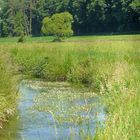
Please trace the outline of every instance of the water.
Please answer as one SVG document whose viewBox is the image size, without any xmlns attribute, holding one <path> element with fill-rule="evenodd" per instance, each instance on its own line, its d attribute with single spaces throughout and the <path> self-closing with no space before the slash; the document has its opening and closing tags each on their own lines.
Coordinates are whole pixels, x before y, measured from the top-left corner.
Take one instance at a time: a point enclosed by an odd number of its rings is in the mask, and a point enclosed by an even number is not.
<svg viewBox="0 0 140 140">
<path fill-rule="evenodd" d="M 84 99 L 80 97 L 84 92 L 76 90 L 68 86 L 61 84 L 49 84 L 42 87 L 37 86 L 36 88 L 35 84 L 30 84 L 27 82 L 22 82 L 20 86 L 20 91 L 21 97 L 19 100 L 18 107 L 19 113 L 12 123 L 9 128 L 5 129 L 5 133 L 9 133 L 7 140 L 63 140 L 67 140 L 71 139 L 76 140 L 84 140 L 85 136 L 89 135 L 93 136 L 96 131 L 97 124 L 103 124 L 105 117 L 104 109 L 102 105 L 98 103 L 99 99 L 96 97 L 91 97 L 92 93 L 87 93 Z M 90 107 L 90 111 L 87 111 L 89 106 L 95 104 L 95 107 Z M 6 140 L 6 137 L 2 139 L 0 140 Z M 77 95 L 74 97 L 75 93 Z M 83 109 L 82 107 L 87 107 Z M 86 109 L 86 111 L 82 111 Z"/>
</svg>

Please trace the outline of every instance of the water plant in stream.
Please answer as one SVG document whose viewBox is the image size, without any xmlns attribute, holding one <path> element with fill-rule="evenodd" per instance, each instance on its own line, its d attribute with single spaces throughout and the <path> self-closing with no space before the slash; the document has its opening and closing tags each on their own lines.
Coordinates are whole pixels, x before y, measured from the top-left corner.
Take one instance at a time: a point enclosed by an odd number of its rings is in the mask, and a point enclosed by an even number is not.
<svg viewBox="0 0 140 140">
<path fill-rule="evenodd" d="M 55 84 L 51 86 L 48 84 L 44 89 L 41 94 L 36 97 L 34 101 L 34 105 L 33 109 L 37 110 L 40 112 L 45 112 L 46 114 L 50 114 L 51 117 L 53 121 L 56 137 L 58 134 L 58 138 L 61 133 L 64 133 L 62 128 L 67 128 L 69 132 L 67 137 L 65 138 L 78 139 L 84 139 L 86 136 L 91 135 L 89 136 L 94 136 L 96 129 L 97 126 L 103 127 L 105 116 L 104 108 L 100 101 L 98 96 L 94 93 L 85 89 L 75 89 L 70 86 L 63 84 L 58 83 L 60 84 L 55 83 Z M 70 133 L 74 133 L 74 137 L 72 134 Z M 48 122 L 48 124 L 50 123 L 52 122 Z M 58 133 L 59 130 L 59 135 Z"/>
</svg>

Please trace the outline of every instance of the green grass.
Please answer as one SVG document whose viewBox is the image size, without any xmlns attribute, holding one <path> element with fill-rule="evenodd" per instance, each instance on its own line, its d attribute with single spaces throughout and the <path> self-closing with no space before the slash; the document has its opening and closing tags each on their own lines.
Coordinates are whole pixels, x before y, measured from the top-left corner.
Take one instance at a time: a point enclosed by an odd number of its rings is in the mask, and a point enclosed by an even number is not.
<svg viewBox="0 0 140 140">
<path fill-rule="evenodd" d="M 16 108 L 16 96 L 17 96 L 15 92 L 16 86 L 16 82 L 15 82 L 13 77 L 12 74 L 12 68 L 13 70 L 11 63 L 8 61 L 10 61 L 10 57 L 5 53 L 7 52 L 1 52 L 0 50 L 0 129 L 4 127 L 4 124 L 8 121 L 10 117 L 14 115 Z M 3 54 L 4 53 L 6 54 Z"/>
<path fill-rule="evenodd" d="M 26 42 L 22 44 L 16 42 L 17 38 L 12 38 L 0 39 L 0 47 L 3 51 L 7 52 L 8 51 L 13 62 L 16 63 L 17 68 L 15 70 L 16 73 L 25 75 L 28 79 L 35 78 L 39 78 L 43 79 L 47 81 L 67 81 L 75 85 L 81 86 L 85 86 L 93 90 L 102 97 L 103 101 L 106 105 L 108 110 L 108 117 L 106 122 L 106 126 L 105 130 L 98 130 L 95 138 L 89 137 L 86 139 L 109 140 L 138 140 L 140 136 L 140 116 L 140 111 L 139 104 L 140 94 L 139 96 L 140 89 L 139 84 L 140 86 L 140 35 L 114 35 L 112 36 L 91 36 L 73 37 L 68 39 L 63 42 L 59 43 L 54 43 L 50 42 L 52 38 L 51 37 L 27 38 Z"/>
<path fill-rule="evenodd" d="M 105 35 L 107 36 L 101 35 L 96 35 L 94 36 L 75 36 L 68 38 L 65 39 L 64 42 L 87 42 L 100 41 L 104 42 L 105 41 L 129 41 L 134 40 L 138 41 L 139 39 L 139 35 Z M 54 38 L 52 36 L 49 36 L 45 37 L 25 37 L 25 42 L 23 43 L 47 43 L 51 42 Z M 0 38 L 0 44 L 10 44 L 17 43 L 19 37 L 8 37 L 4 38 Z"/>
</svg>

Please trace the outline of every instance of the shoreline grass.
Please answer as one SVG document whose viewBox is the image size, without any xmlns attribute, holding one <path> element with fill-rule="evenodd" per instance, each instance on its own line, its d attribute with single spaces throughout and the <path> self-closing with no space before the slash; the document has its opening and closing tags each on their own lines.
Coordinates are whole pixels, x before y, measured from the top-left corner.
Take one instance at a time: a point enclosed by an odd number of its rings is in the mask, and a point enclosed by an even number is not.
<svg viewBox="0 0 140 140">
<path fill-rule="evenodd" d="M 139 109 L 140 75 L 140 35 L 123 35 L 121 36 L 99 36 L 91 37 L 93 36 L 81 37 L 74 37 L 69 39 L 64 42 L 60 43 L 52 43 L 47 41 L 46 37 L 42 38 L 30 38 L 27 42 L 22 44 L 16 43 L 16 38 L 12 43 L 12 37 L 8 43 L 0 43 L 0 46 L 3 51 L 8 51 L 12 60 L 17 65 L 18 69 L 16 69 L 17 73 L 27 75 L 28 78 L 39 78 L 43 79 L 47 81 L 67 81 L 75 85 L 83 85 L 96 91 L 99 95 L 103 97 L 103 101 L 107 106 L 109 115 L 106 122 L 106 127 L 104 131 L 98 130 L 95 138 L 91 137 L 86 138 L 89 140 L 91 139 L 100 140 L 116 140 L 120 139 L 127 140 L 135 140 L 139 139 L 140 133 L 139 119 L 140 113 Z"/>
<path fill-rule="evenodd" d="M 5 53 L 7 52 L 0 51 L 0 129 L 1 129 L 5 126 L 5 122 L 6 124 L 10 118 L 11 117 L 15 114 L 16 110 L 16 103 L 17 105 L 16 100 L 17 97 L 16 92 L 16 81 L 15 81 L 13 76 L 12 73 L 13 75 L 12 67 L 9 56 Z"/>
</svg>

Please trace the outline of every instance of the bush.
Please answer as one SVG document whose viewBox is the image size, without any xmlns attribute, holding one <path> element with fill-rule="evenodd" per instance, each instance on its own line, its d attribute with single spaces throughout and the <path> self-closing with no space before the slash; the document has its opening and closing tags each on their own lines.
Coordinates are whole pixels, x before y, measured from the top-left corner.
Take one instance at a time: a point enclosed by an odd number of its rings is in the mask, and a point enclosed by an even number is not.
<svg viewBox="0 0 140 140">
<path fill-rule="evenodd" d="M 56 38 L 54 40 L 55 42 L 57 41 L 59 42 L 66 37 L 68 37 L 72 35 L 73 35 L 73 34 L 72 26 L 73 18 L 71 14 L 67 12 L 63 12 L 65 13 L 54 14 L 52 17 L 48 17 L 44 18 L 43 22 L 42 31 L 44 34 L 48 35 L 52 35 Z"/>
<path fill-rule="evenodd" d="M 23 43 L 25 40 L 23 35 L 19 37 L 18 42 L 19 43 Z"/>
<path fill-rule="evenodd" d="M 32 70 L 32 73 L 33 77 L 38 78 L 44 78 L 45 77 L 46 69 L 48 62 L 48 57 L 44 57 L 46 58 L 42 58 L 42 60 L 40 60 Z"/>
</svg>

